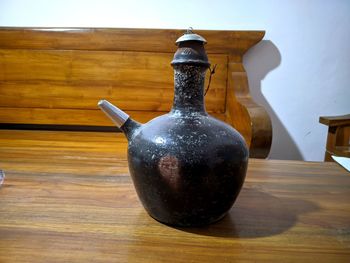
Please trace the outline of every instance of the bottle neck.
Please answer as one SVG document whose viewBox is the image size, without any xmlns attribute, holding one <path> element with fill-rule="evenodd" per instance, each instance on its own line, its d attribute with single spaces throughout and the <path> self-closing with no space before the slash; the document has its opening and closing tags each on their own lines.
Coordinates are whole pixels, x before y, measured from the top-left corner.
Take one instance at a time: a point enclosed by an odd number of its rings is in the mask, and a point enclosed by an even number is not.
<svg viewBox="0 0 350 263">
<path fill-rule="evenodd" d="M 194 65 L 180 65 L 174 65 L 174 81 L 175 85 L 174 90 L 174 97 L 173 106 L 171 112 L 174 113 L 193 113 L 206 114 L 204 102 L 204 85 L 205 79 L 206 67 Z"/>
</svg>

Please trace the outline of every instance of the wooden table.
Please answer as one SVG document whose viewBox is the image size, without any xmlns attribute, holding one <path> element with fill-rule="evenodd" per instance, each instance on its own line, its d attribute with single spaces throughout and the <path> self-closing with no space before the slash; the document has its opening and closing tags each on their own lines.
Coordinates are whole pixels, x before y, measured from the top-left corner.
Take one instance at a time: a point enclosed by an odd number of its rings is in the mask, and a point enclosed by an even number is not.
<svg viewBox="0 0 350 263">
<path fill-rule="evenodd" d="M 202 228 L 175 228 L 163 225 L 148 216 L 139 202 L 128 174 L 126 158 L 126 142 L 121 134 L 107 133 L 76 132 L 16 131 L 0 130 L 0 167 L 5 171 L 6 177 L 4 184 L 0 189 L 0 262 L 236 262 L 350 262 L 350 174 L 335 163 L 311 163 L 294 161 L 250 160 L 247 178 L 240 196 L 228 216 L 216 224 Z"/>
</svg>

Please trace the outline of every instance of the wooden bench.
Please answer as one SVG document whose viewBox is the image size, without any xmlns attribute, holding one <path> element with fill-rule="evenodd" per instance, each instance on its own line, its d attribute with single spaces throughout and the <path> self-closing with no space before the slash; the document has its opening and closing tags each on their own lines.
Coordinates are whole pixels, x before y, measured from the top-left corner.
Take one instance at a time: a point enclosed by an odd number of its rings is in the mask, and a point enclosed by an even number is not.
<svg viewBox="0 0 350 263">
<path fill-rule="evenodd" d="M 175 41 L 185 30 L 72 28 L 0 28 L 0 118 L 1 128 L 12 129 L 70 129 L 110 131 L 112 124 L 96 106 L 99 99 L 107 99 L 130 114 L 133 118 L 141 122 L 146 122 L 156 116 L 166 113 L 171 107 L 173 96 L 173 72 L 170 62 L 176 49 Z M 208 113 L 232 125 L 243 135 L 249 146 L 251 157 L 265 158 L 270 150 L 272 134 L 271 123 L 266 111 L 252 100 L 249 92 L 247 75 L 242 64 L 242 56 L 251 47 L 260 41 L 264 35 L 264 31 L 194 31 L 206 38 L 208 42 L 206 47 L 211 65 L 218 64 L 210 88 L 205 100 Z"/>
<path fill-rule="evenodd" d="M 338 116 L 322 116 L 319 118 L 319 122 L 327 126 L 328 126 L 328 131 L 326 147 L 324 161 L 334 161 L 332 155 L 340 157 L 345 157 L 350 158 L 350 114 L 346 115 Z"/>
</svg>

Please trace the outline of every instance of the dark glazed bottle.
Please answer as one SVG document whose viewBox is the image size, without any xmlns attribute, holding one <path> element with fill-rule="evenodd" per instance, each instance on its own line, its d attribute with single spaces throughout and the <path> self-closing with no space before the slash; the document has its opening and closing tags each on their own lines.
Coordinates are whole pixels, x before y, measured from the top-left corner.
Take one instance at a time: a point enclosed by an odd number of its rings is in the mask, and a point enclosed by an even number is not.
<svg viewBox="0 0 350 263">
<path fill-rule="evenodd" d="M 198 35 L 188 31 L 176 41 L 178 48 L 171 63 L 175 72 L 175 89 L 174 102 L 170 113 L 156 118 L 142 125 L 132 120 L 128 115 L 104 100 L 99 102 L 100 107 L 122 130 L 128 138 L 128 157 L 129 169 L 138 195 L 144 207 L 151 216 L 162 223 L 179 226 L 195 226 L 209 224 L 221 219 L 232 206 L 240 191 L 245 178 L 248 160 L 248 150 L 244 139 L 235 129 L 223 122 L 212 117 L 206 112 L 204 104 L 204 82 L 206 72 L 210 65 L 204 48 L 205 39 Z"/>
</svg>

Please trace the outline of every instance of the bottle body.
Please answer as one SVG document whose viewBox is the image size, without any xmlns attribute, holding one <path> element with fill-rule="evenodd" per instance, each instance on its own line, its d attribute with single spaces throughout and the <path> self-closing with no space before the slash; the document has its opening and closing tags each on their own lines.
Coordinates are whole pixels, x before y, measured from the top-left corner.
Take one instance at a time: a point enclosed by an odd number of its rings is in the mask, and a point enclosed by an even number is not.
<svg viewBox="0 0 350 263">
<path fill-rule="evenodd" d="M 205 114 L 194 114 L 185 116 L 170 112 L 151 121 L 142 127 L 129 142 L 128 155 L 129 168 L 138 195 L 144 207 L 152 217 L 165 224 L 180 226 L 195 226 L 209 224 L 218 220 L 226 214 L 233 204 L 239 193 L 244 181 L 248 162 L 248 151 L 243 138 L 238 132 L 228 125 Z"/>
</svg>

